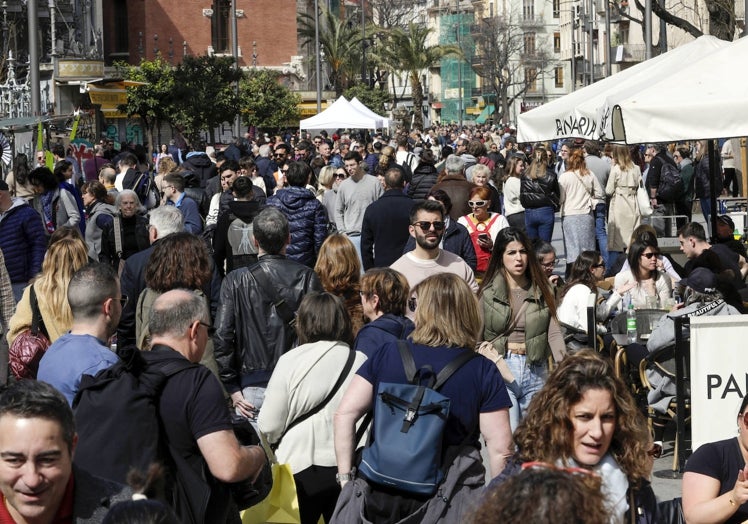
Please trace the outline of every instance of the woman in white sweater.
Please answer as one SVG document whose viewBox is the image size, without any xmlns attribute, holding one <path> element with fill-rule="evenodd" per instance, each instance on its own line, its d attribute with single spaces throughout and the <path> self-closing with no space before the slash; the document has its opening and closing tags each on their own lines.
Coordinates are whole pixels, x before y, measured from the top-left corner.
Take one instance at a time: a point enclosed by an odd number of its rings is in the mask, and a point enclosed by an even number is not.
<svg viewBox="0 0 748 524">
<path fill-rule="evenodd" d="M 567 276 L 570 269 L 570 265 L 575 261 L 581 252 L 594 250 L 596 245 L 595 232 L 595 221 L 593 213 L 596 195 L 600 196 L 604 195 L 602 188 L 596 177 L 586 166 L 582 150 L 577 148 L 568 155 L 567 170 L 559 176 L 560 198 L 560 208 L 567 264 Z"/>
<path fill-rule="evenodd" d="M 558 320 L 563 323 L 574 328 L 587 332 L 587 312 L 588 298 L 591 293 L 598 294 L 597 283 L 604 278 L 605 271 L 605 262 L 598 251 L 583 251 L 572 265 L 570 279 L 563 293 L 560 304 L 557 310 Z M 623 296 L 637 284 L 629 281 L 615 287 L 607 300 L 598 303 L 596 309 L 597 318 L 601 323 L 605 320 L 621 301 Z M 599 332 L 605 332 L 605 329 L 600 326 Z"/>
<path fill-rule="evenodd" d="M 300 345 L 280 357 L 265 392 L 265 398 L 258 419 L 259 428 L 269 444 L 274 447 L 278 462 L 290 464 L 297 487 L 301 524 L 316 524 L 321 515 L 329 523 L 340 491 L 335 475 L 337 471 L 333 442 L 333 416 L 352 376 L 366 359 L 365 354 L 351 350 L 353 339 L 350 318 L 341 299 L 327 292 L 309 294 L 301 301 L 296 318 L 296 329 Z"/>
<path fill-rule="evenodd" d="M 504 207 L 504 215 L 511 226 L 518 228 L 524 232 L 526 228 L 525 223 L 525 210 L 520 201 L 521 183 L 521 179 L 525 169 L 525 163 L 522 157 L 518 156 L 513 156 L 509 158 L 506 167 L 506 178 L 503 185 Z"/>
</svg>

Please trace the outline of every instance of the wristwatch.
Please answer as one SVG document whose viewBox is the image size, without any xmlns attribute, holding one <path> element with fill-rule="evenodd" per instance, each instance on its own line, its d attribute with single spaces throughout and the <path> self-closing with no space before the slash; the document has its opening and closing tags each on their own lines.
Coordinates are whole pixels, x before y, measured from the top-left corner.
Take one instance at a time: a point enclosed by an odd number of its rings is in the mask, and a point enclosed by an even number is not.
<svg viewBox="0 0 748 524">
<path fill-rule="evenodd" d="M 352 480 L 356 477 L 355 476 L 357 470 L 354 466 L 349 473 L 343 474 L 337 473 L 335 479 L 336 477 L 336 481 L 339 485 L 343 482 L 347 482 Z"/>
</svg>

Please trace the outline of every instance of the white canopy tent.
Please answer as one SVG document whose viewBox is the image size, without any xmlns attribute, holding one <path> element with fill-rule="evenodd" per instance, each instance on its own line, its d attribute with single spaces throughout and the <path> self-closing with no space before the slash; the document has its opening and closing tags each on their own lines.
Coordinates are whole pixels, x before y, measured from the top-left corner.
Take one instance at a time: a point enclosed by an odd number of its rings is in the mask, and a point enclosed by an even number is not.
<svg viewBox="0 0 748 524">
<path fill-rule="evenodd" d="M 382 127 L 389 128 L 390 122 L 389 118 L 382 116 L 378 115 L 361 102 L 356 96 L 350 100 L 350 104 L 360 112 L 373 118 L 380 119 L 382 120 Z"/>
<path fill-rule="evenodd" d="M 300 121 L 300 129 L 332 129 L 341 128 L 364 129 L 375 129 L 383 127 L 382 118 L 377 116 L 373 117 L 361 112 L 353 106 L 342 96 L 322 112 L 314 116 Z"/>
<path fill-rule="evenodd" d="M 698 60 L 692 61 L 688 67 L 650 84 L 638 91 L 621 96 L 618 92 L 607 97 L 606 103 L 610 116 L 604 123 L 605 138 L 630 143 L 677 141 L 748 136 L 748 47 L 748 37 L 744 37 Z"/>
<path fill-rule="evenodd" d="M 608 77 L 588 86 L 518 116 L 518 142 L 533 142 L 566 138 L 575 138 L 596 139 L 600 138 L 600 122 L 599 109 L 611 93 L 632 93 L 688 67 L 695 61 L 729 44 L 712 36 L 702 36 L 696 40 Z M 702 74 L 691 70 L 694 76 Z"/>
</svg>

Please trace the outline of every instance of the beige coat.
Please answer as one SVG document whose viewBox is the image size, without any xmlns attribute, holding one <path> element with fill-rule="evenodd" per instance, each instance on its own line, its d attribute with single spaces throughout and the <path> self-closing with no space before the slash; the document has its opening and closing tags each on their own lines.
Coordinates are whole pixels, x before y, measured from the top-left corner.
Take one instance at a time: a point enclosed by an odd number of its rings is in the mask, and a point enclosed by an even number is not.
<svg viewBox="0 0 748 524">
<path fill-rule="evenodd" d="M 639 226 L 641 219 L 636 197 L 636 191 L 642 179 L 640 168 L 634 164 L 627 170 L 622 170 L 619 165 L 613 165 L 606 186 L 606 193 L 610 198 L 608 218 L 608 250 L 621 252 L 626 249 L 634 229 Z"/>
</svg>

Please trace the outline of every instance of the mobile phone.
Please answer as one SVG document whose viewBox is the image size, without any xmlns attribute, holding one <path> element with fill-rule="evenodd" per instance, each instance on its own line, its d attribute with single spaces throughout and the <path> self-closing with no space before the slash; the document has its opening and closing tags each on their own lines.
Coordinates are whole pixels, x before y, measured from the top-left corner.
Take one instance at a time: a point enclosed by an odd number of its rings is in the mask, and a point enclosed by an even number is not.
<svg viewBox="0 0 748 524">
<path fill-rule="evenodd" d="M 488 234 L 484 233 L 480 233 L 478 236 L 478 239 L 484 241 L 488 241 L 489 237 Z"/>
</svg>

